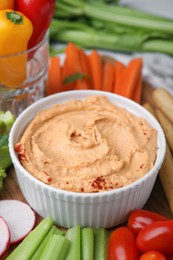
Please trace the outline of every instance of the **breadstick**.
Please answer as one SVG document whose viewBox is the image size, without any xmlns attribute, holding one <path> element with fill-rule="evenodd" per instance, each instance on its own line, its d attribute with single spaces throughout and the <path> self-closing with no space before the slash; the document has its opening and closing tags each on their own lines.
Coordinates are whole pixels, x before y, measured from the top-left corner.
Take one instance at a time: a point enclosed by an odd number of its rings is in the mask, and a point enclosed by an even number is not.
<svg viewBox="0 0 173 260">
<path fill-rule="evenodd" d="M 156 116 L 155 111 L 155 110 L 152 105 L 148 102 L 147 102 L 143 104 L 143 107 L 147 110 L 154 116 Z"/>
<path fill-rule="evenodd" d="M 170 121 L 159 109 L 155 109 L 155 112 L 159 122 L 160 122 L 161 125 L 165 134 L 165 136 L 167 140 L 169 146 L 172 152 L 173 150 L 173 125 Z"/>
<path fill-rule="evenodd" d="M 168 203 L 172 213 L 173 213 L 173 160 L 171 152 L 168 146 L 167 144 L 165 158 L 161 168 L 159 172 L 159 174 L 160 180 L 166 196 Z"/>
<path fill-rule="evenodd" d="M 173 123 L 173 97 L 169 92 L 164 89 L 160 88 L 159 88 L 155 90 L 154 90 L 152 94 L 152 98 L 154 102 L 157 107 L 158 108 L 162 111 L 165 116 Z"/>
<path fill-rule="evenodd" d="M 154 90 L 153 87 L 146 82 L 143 82 L 142 93 L 142 98 L 143 102 L 147 102 L 149 103 L 153 106 L 154 106 L 154 102 L 152 98 L 152 94 Z"/>
</svg>

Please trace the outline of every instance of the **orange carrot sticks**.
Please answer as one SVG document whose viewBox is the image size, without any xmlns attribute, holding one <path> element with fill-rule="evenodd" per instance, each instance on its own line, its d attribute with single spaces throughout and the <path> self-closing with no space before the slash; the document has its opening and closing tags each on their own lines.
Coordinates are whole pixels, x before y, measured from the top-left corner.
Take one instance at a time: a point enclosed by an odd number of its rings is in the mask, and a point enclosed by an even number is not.
<svg viewBox="0 0 173 260">
<path fill-rule="evenodd" d="M 66 57 L 64 63 L 62 70 L 62 91 L 72 90 L 74 88 L 75 82 L 71 82 L 65 83 L 64 82 L 66 78 L 73 74 L 73 70 L 70 64 L 70 62 L 68 58 L 69 57 Z"/>
<path fill-rule="evenodd" d="M 119 88 L 121 88 L 121 86 L 119 82 L 121 78 L 122 73 L 125 68 L 125 65 L 119 61 L 117 60 L 115 61 L 114 70 L 114 80 L 113 93 L 114 93 L 118 94 L 120 90 Z"/>
<path fill-rule="evenodd" d="M 93 87 L 95 90 L 100 90 L 102 85 L 102 83 L 103 77 L 102 79 L 103 73 L 103 65 L 101 55 L 95 50 L 94 50 L 88 55 L 89 59 L 91 70 L 92 81 Z"/>
<path fill-rule="evenodd" d="M 84 73 L 85 75 L 84 69 L 86 69 L 86 64 L 84 64 L 83 59 L 81 61 L 81 50 L 73 43 L 69 43 L 67 46 L 65 51 L 67 59 L 69 60 L 69 64 L 71 71 L 71 75 L 73 74 L 80 73 Z M 85 80 L 80 80 L 84 82 L 82 82 L 81 88 L 88 89 L 87 81 Z M 78 85 L 77 88 L 78 90 L 80 87 L 80 85 Z M 78 82 L 77 84 L 79 84 Z"/>
<path fill-rule="evenodd" d="M 142 89 L 142 71 L 141 69 L 141 74 L 140 72 L 136 81 L 135 88 L 132 95 L 132 100 L 140 104 L 141 103 Z"/>
<path fill-rule="evenodd" d="M 67 57 L 70 63 L 68 64 L 70 64 L 72 73 L 81 72 L 81 66 L 80 61 L 79 48 L 73 43 L 68 43 L 68 44 L 65 50 L 66 57 Z"/>
<path fill-rule="evenodd" d="M 132 96 L 140 74 L 142 69 L 142 59 L 140 58 L 133 58 L 125 68 L 122 73 L 119 81 L 117 85 L 116 93 L 125 97 L 132 99 Z"/>
<path fill-rule="evenodd" d="M 62 69 L 60 63 L 60 58 L 58 57 L 50 57 L 50 60 L 48 72 L 48 79 L 46 93 L 48 95 L 54 94 L 60 91 L 61 91 L 62 75 Z"/>
<path fill-rule="evenodd" d="M 113 88 L 114 80 L 114 68 L 113 64 L 107 61 L 107 62 L 104 63 L 103 68 L 103 79 L 102 90 L 105 91 L 112 92 Z"/>
</svg>

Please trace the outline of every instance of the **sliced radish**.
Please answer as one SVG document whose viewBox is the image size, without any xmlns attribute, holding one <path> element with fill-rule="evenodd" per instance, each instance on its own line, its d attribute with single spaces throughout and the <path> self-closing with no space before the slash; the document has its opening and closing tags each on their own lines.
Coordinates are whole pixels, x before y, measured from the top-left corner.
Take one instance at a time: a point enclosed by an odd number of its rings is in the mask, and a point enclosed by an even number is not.
<svg viewBox="0 0 173 260">
<path fill-rule="evenodd" d="M 16 200 L 1 200 L 0 203 L 0 216 L 2 216 L 7 223 L 8 226 L 10 231 L 11 236 L 10 241 L 11 244 L 17 243 L 21 241 L 33 228 L 35 224 L 36 217 L 35 216 L 35 212 L 31 209 L 29 205 L 23 202 Z"/>
<path fill-rule="evenodd" d="M 5 220 L 1 217 L 0 218 L 0 256 L 1 256 L 6 252 L 9 247 L 10 243 L 10 231 L 8 226 Z"/>
</svg>

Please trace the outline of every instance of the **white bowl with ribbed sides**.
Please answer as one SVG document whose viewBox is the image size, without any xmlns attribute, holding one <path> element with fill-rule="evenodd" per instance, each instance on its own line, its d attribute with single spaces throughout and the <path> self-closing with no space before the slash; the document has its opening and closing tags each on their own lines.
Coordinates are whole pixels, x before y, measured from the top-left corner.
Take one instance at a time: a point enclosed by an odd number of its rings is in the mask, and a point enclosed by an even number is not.
<svg viewBox="0 0 173 260">
<path fill-rule="evenodd" d="M 106 92 L 90 90 L 79 90 L 75 91 L 69 91 L 60 93 L 44 98 L 25 109 L 16 120 L 11 130 L 9 140 L 9 145 L 10 153 L 17 177 L 20 188 L 26 200 L 33 209 L 42 217 L 51 216 L 57 225 L 68 228 L 78 224 L 82 226 L 88 226 L 110 228 L 124 222 L 127 218 L 131 210 L 143 207 L 147 201 L 150 195 L 160 168 L 164 160 L 166 145 L 164 134 L 160 125 L 154 117 L 146 110 L 141 106 L 130 100 L 114 94 Z M 26 127 L 31 120 L 37 113 L 39 111 L 49 107 L 54 104 L 76 99 L 81 99 L 93 95 L 105 95 L 112 102 L 127 109 L 131 112 L 146 119 L 152 127 L 156 129 L 158 133 L 158 144 L 157 157 L 154 166 L 145 176 L 129 185 L 118 189 L 97 193 L 79 193 L 62 190 L 55 188 L 43 183 L 34 177 L 23 168 L 14 149 L 15 144 L 18 143 L 20 138 Z"/>
</svg>

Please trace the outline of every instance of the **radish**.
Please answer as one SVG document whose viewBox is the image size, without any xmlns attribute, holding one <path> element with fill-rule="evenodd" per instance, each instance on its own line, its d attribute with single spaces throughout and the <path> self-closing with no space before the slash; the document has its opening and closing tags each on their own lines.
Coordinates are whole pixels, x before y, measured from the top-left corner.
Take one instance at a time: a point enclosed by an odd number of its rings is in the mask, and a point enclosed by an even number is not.
<svg viewBox="0 0 173 260">
<path fill-rule="evenodd" d="M 6 252 L 9 247 L 10 243 L 10 231 L 8 226 L 5 220 L 1 217 L 0 218 L 0 257 Z"/>
<path fill-rule="evenodd" d="M 35 224 L 36 217 L 35 216 L 35 212 L 31 209 L 29 205 L 23 202 L 16 200 L 1 200 L 0 203 L 0 216 L 2 216 L 5 220 L 6 221 L 9 228 L 11 237 L 10 238 L 10 244 L 18 243 L 19 242 L 24 239 L 24 238 L 33 228 Z"/>
</svg>

